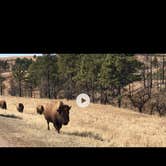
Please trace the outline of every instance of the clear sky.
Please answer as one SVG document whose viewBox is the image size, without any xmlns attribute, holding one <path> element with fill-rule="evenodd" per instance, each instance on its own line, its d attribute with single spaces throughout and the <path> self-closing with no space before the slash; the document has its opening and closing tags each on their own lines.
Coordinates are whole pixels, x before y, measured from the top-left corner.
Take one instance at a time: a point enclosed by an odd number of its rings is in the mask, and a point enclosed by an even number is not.
<svg viewBox="0 0 166 166">
<path fill-rule="evenodd" d="M 36 53 L 32 54 L 21 54 L 17 53 L 19 54 L 0 54 L 0 59 L 2 57 L 6 57 L 19 56 L 27 56 L 25 55 L 29 56 L 38 55 L 36 56 L 41 56 L 43 54 L 34 54 Z"/>
</svg>

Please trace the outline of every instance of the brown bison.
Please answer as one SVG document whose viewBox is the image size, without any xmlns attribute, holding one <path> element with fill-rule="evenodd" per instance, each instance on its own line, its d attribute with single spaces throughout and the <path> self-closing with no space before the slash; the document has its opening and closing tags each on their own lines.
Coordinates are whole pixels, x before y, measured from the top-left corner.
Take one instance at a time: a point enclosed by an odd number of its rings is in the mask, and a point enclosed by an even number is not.
<svg viewBox="0 0 166 166">
<path fill-rule="evenodd" d="M 24 105 L 21 103 L 19 103 L 17 107 L 18 112 L 21 112 L 22 113 L 24 109 Z"/>
<path fill-rule="evenodd" d="M 62 125 L 67 125 L 69 121 L 69 111 L 71 108 L 72 107 L 65 104 L 61 101 L 57 101 L 59 102 L 53 102 L 49 104 L 47 104 L 43 112 L 41 113 L 43 113 L 48 125 L 48 130 L 50 130 L 49 124 L 50 122 L 53 123 L 54 126 L 58 133 L 60 133 L 60 129 L 62 128 Z"/>
<path fill-rule="evenodd" d="M 0 100 L 0 108 L 5 109 L 7 109 L 7 105 L 5 100 Z"/>
<path fill-rule="evenodd" d="M 44 110 L 44 106 L 42 105 L 38 105 L 36 109 L 38 114 L 42 114 Z"/>
</svg>

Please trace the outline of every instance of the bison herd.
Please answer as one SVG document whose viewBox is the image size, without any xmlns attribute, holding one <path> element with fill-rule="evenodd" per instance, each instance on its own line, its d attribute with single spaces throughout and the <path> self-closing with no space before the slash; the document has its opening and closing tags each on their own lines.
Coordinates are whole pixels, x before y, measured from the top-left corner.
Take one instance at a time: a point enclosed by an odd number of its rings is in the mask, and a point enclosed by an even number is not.
<svg viewBox="0 0 166 166">
<path fill-rule="evenodd" d="M 62 125 L 66 125 L 68 124 L 70 119 L 69 118 L 69 111 L 71 108 L 72 107 L 68 105 L 63 103 L 62 101 L 55 101 L 57 102 L 53 102 L 48 104 L 47 103 L 45 107 L 42 105 L 38 105 L 36 108 L 36 112 L 41 115 L 43 114 L 47 123 L 48 130 L 50 130 L 49 123 L 53 123 L 54 126 L 56 131 L 59 133 L 60 133 L 60 129 L 62 128 Z M 0 100 L 0 108 L 6 110 L 7 108 L 7 104 L 5 100 Z M 24 107 L 25 106 L 21 103 L 18 103 L 17 107 L 18 112 L 23 113 Z"/>
</svg>

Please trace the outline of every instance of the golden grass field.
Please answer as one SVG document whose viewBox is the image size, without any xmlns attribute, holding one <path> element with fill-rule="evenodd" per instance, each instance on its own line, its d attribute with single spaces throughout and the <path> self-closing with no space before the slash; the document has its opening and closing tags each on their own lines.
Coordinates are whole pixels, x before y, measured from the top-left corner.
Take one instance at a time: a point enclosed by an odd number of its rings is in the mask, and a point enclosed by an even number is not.
<svg viewBox="0 0 166 166">
<path fill-rule="evenodd" d="M 62 127 L 60 135 L 56 132 L 52 124 L 50 124 L 51 129 L 49 132 L 47 129 L 47 124 L 45 120 L 43 115 L 38 115 L 36 112 L 36 107 L 39 103 L 44 105 L 48 102 L 54 101 L 55 100 L 12 97 L 0 96 L 0 99 L 6 99 L 8 107 L 7 111 L 0 109 L 0 142 L 1 140 L 5 141 L 4 145 L 1 141 L 1 146 L 28 147 L 166 147 L 166 118 L 155 115 L 150 115 L 142 114 L 135 112 L 131 110 L 117 108 L 110 105 L 91 104 L 86 108 L 81 108 L 77 107 L 76 102 L 72 101 L 62 100 L 66 103 L 72 106 L 70 113 L 70 121 L 68 125 Z M 21 101 L 25 107 L 24 113 L 19 113 L 16 109 L 16 104 Z"/>
</svg>

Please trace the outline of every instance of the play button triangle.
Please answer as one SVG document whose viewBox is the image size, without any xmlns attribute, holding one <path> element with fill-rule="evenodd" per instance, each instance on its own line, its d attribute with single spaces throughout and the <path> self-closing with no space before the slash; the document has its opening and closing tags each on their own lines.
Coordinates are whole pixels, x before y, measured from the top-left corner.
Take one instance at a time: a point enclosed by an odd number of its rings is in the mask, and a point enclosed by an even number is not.
<svg viewBox="0 0 166 166">
<path fill-rule="evenodd" d="M 76 101 L 77 105 L 82 108 L 84 108 L 88 106 L 89 106 L 90 102 L 90 99 L 88 95 L 84 93 L 81 93 L 81 94 L 77 96 Z"/>
<path fill-rule="evenodd" d="M 83 98 L 81 98 L 81 102 L 83 103 L 87 101 Z"/>
</svg>

